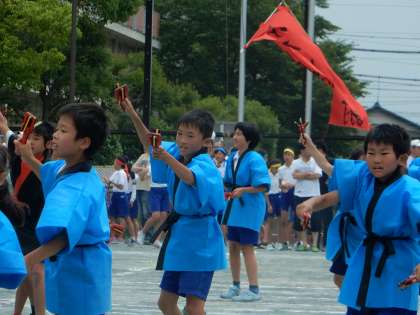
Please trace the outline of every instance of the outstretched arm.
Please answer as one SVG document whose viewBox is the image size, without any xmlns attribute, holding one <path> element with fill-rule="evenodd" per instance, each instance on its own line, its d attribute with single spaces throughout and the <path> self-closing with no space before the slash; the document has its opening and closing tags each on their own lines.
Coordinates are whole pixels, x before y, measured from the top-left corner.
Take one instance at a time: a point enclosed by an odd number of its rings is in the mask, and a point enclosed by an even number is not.
<svg viewBox="0 0 420 315">
<path fill-rule="evenodd" d="M 127 97 L 126 99 L 121 102 L 121 105 L 125 112 L 127 112 L 131 119 L 136 130 L 138 136 L 143 146 L 146 150 L 149 146 L 148 144 L 148 140 L 147 136 L 150 132 L 146 126 L 144 124 L 142 120 L 138 114 L 135 110 L 131 102 Z"/>
<path fill-rule="evenodd" d="M 313 157 L 315 161 L 324 172 L 329 176 L 331 176 L 333 168 L 331 164 L 321 152 L 317 149 L 309 135 L 305 134 L 299 139 L 299 142 L 305 146 L 308 150 L 311 156 Z"/>
<path fill-rule="evenodd" d="M 310 214 L 318 211 L 338 204 L 340 200 L 339 196 L 338 191 L 332 191 L 325 194 L 319 196 L 313 197 L 299 204 L 296 209 L 296 213 L 299 218 L 304 218 L 304 213 L 308 213 Z"/>
</svg>

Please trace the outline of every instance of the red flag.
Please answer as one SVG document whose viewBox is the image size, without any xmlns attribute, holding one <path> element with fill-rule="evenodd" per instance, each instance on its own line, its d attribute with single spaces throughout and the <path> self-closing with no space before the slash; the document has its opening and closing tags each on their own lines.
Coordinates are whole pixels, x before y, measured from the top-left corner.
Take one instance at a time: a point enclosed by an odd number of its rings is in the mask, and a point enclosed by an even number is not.
<svg viewBox="0 0 420 315">
<path fill-rule="evenodd" d="M 275 13 L 270 16 L 259 28 L 249 41 L 245 47 L 246 48 L 256 41 L 267 40 L 275 42 L 278 47 L 289 55 L 293 60 L 319 76 L 322 80 L 332 88 L 333 92 L 332 102 L 329 123 L 334 125 L 369 130 L 370 127 L 367 114 L 362 105 L 353 97 L 345 84 L 338 75 L 334 72 L 321 50 L 312 40 L 304 30 L 288 7 L 279 5 L 276 9 Z"/>
</svg>

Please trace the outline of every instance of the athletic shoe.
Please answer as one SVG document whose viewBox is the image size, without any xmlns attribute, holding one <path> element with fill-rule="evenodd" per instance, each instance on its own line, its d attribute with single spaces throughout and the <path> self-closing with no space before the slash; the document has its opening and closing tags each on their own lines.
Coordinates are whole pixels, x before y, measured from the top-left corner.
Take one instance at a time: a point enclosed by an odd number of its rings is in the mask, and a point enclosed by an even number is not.
<svg viewBox="0 0 420 315">
<path fill-rule="evenodd" d="M 158 248 L 158 249 L 162 247 L 162 245 L 161 241 L 157 240 L 153 243 L 154 248 L 155 247 Z"/>
<path fill-rule="evenodd" d="M 275 250 L 275 245 L 271 243 L 272 244 L 268 244 L 266 248 L 267 251 L 271 251 Z"/>
<path fill-rule="evenodd" d="M 306 251 L 306 246 L 302 243 L 301 243 L 296 247 L 296 251 L 297 251 L 301 252 Z"/>
<path fill-rule="evenodd" d="M 282 251 L 286 251 L 290 250 L 290 249 L 287 243 L 286 242 L 280 245 L 282 246 L 279 246 L 279 250 Z"/>
<path fill-rule="evenodd" d="M 316 246 L 315 245 L 311 247 L 311 251 L 314 252 L 318 252 L 321 250 Z"/>
<path fill-rule="evenodd" d="M 246 291 L 242 291 L 238 296 L 234 296 L 232 299 L 232 301 L 241 302 L 250 302 L 257 301 L 261 299 L 261 295 L 259 293 L 257 294 L 249 290 L 244 290 Z"/>
<path fill-rule="evenodd" d="M 144 240 L 145 236 L 143 232 L 144 231 L 139 231 L 138 234 L 138 244 L 140 245 L 144 245 Z"/>
<path fill-rule="evenodd" d="M 226 292 L 221 294 L 220 297 L 224 299 L 231 299 L 240 295 L 240 288 L 239 288 L 236 286 L 233 285 L 229 287 L 229 288 Z"/>
</svg>

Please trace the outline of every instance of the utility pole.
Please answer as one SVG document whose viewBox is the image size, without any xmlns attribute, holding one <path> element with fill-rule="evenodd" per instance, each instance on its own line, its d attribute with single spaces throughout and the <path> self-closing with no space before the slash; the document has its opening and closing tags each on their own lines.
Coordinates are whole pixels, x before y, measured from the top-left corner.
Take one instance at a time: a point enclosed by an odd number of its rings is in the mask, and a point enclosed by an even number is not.
<svg viewBox="0 0 420 315">
<path fill-rule="evenodd" d="M 313 74 L 310 70 L 306 70 L 305 85 L 305 120 L 309 123 L 306 131 L 310 136 L 312 125 L 312 101 L 313 79 Z M 315 18 L 315 0 L 306 0 L 305 19 L 306 29 L 309 36 L 314 42 Z"/>
<path fill-rule="evenodd" d="M 144 94 L 143 121 L 148 128 L 150 123 L 151 101 L 151 97 L 152 73 L 152 36 L 153 20 L 154 0 L 146 0 L 146 25 L 145 36 L 144 59 Z"/>
<path fill-rule="evenodd" d="M 75 102 L 76 84 L 76 64 L 77 42 L 77 16 L 78 0 L 72 0 L 72 18 L 71 33 L 70 44 L 71 48 L 70 55 L 70 81 L 69 102 Z"/>
<path fill-rule="evenodd" d="M 245 66 L 245 58 L 246 56 L 244 47 L 246 43 L 247 23 L 247 0 L 242 0 L 241 16 L 240 39 L 240 54 L 239 77 L 239 85 L 238 108 L 238 121 L 240 122 L 244 121 L 245 96 L 245 75 L 246 71 Z"/>
</svg>

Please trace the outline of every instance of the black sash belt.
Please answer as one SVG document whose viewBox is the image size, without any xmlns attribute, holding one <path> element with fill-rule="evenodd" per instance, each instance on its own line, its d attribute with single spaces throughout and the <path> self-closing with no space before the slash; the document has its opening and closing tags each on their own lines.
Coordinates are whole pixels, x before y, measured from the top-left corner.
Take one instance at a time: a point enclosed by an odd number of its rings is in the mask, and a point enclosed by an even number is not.
<svg viewBox="0 0 420 315">
<path fill-rule="evenodd" d="M 222 223 L 223 225 L 227 225 L 231 212 L 234 198 L 230 198 L 228 201 L 224 214 L 222 219 Z M 240 186 L 236 185 L 238 186 L 234 186 L 228 187 L 231 188 L 231 192 L 232 191 L 237 188 L 245 187 L 249 187 L 247 186 Z M 244 202 L 242 197 L 240 197 L 238 198 L 241 206 L 244 206 Z"/>
<path fill-rule="evenodd" d="M 338 257 L 344 254 L 346 257 L 350 257 L 350 252 L 348 248 L 347 239 L 347 227 L 349 223 L 355 225 L 357 224 L 355 219 L 352 215 L 351 213 L 347 212 L 345 213 L 344 213 L 340 219 L 339 226 L 339 234 L 340 238 L 341 246 L 337 253 L 336 254 L 333 259 L 333 261 L 336 261 Z"/>
<path fill-rule="evenodd" d="M 368 235 L 363 242 L 363 246 L 366 246 L 362 278 L 358 293 L 357 300 L 357 306 L 364 307 L 366 302 L 369 286 L 372 268 L 371 263 L 375 246 L 377 243 L 381 243 L 384 247 L 377 267 L 375 273 L 375 277 L 379 278 L 381 276 L 386 262 L 389 257 L 395 254 L 395 249 L 393 245 L 393 240 L 409 240 L 409 237 L 392 237 L 380 236 L 373 233 Z"/>
</svg>

